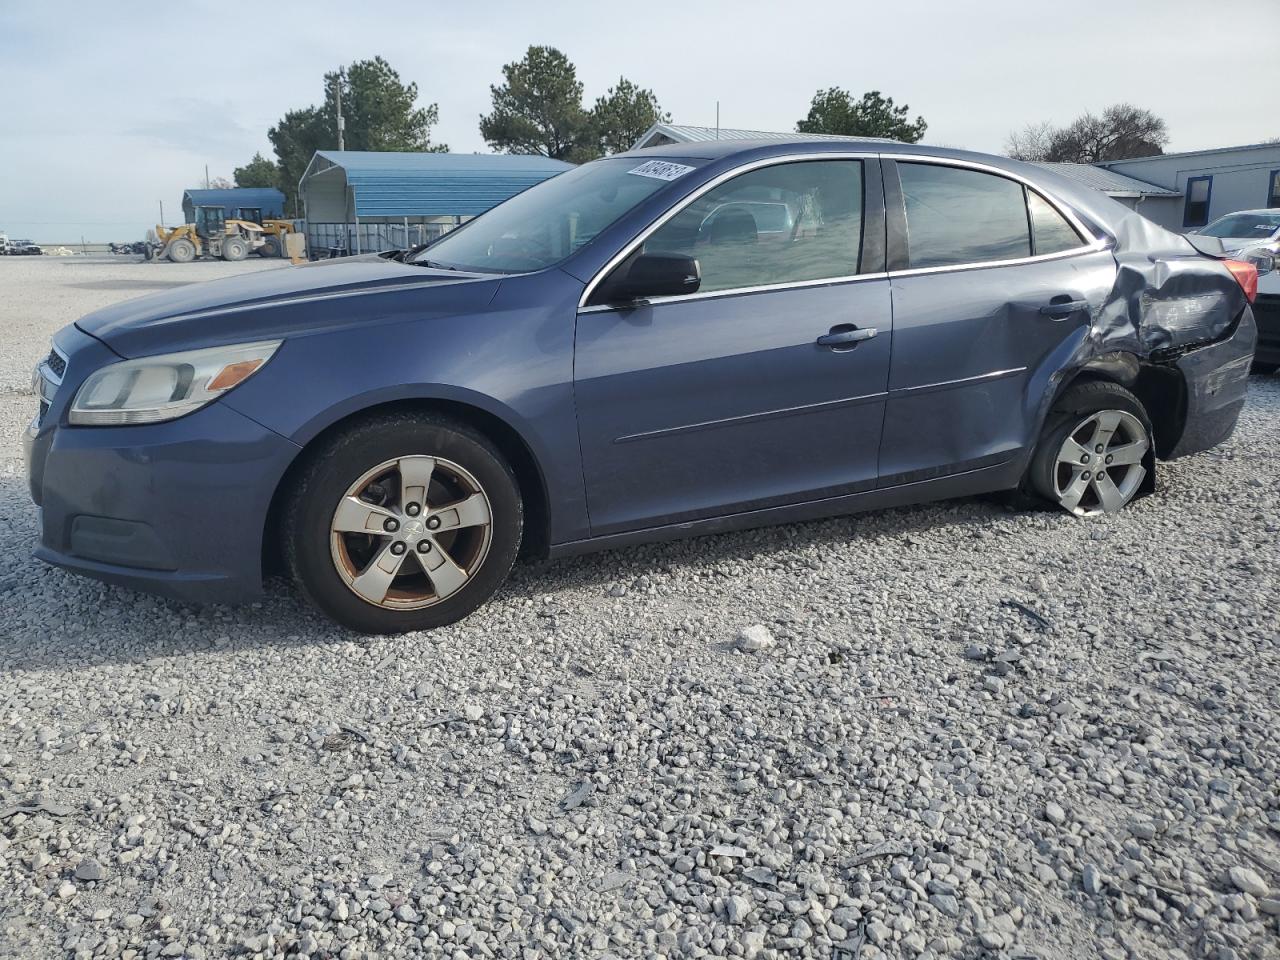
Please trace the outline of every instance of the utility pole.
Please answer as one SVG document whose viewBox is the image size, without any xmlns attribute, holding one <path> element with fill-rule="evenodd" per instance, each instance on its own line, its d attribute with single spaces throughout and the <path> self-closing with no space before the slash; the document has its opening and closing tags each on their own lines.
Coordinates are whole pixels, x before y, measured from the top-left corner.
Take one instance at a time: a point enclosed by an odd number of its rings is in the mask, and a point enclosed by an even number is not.
<svg viewBox="0 0 1280 960">
<path fill-rule="evenodd" d="M 209 190 L 210 186 L 209 169 L 207 163 L 205 166 L 205 188 Z"/>
<path fill-rule="evenodd" d="M 161 199 L 159 202 L 160 215 L 160 219 L 159 223 L 163 228 L 164 224 L 163 202 Z"/>
<path fill-rule="evenodd" d="M 344 119 L 342 115 L 342 105 L 341 101 L 342 83 L 342 75 L 340 71 L 335 82 L 335 99 L 337 119 L 337 147 L 339 151 L 345 150 L 344 139 Z"/>
<path fill-rule="evenodd" d="M 717 142 L 720 138 L 720 103 L 717 99 L 716 104 L 716 138 Z"/>
</svg>

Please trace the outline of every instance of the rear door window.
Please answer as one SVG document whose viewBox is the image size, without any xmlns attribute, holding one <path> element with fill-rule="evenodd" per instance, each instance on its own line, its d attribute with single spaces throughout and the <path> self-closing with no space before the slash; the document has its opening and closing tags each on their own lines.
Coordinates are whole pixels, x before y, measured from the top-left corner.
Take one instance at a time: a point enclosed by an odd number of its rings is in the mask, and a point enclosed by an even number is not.
<svg viewBox="0 0 1280 960">
<path fill-rule="evenodd" d="M 934 164 L 899 162 L 897 166 L 906 209 L 910 268 L 939 267 L 1023 258 L 1032 255 L 1031 236 L 1023 187 L 1020 183 L 1003 177 L 967 169 Z"/>
</svg>

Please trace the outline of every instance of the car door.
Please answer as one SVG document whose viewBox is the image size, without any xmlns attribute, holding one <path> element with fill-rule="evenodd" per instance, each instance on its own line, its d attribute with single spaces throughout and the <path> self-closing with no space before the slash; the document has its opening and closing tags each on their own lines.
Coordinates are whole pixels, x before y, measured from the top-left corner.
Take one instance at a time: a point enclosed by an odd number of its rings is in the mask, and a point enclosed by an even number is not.
<svg viewBox="0 0 1280 960">
<path fill-rule="evenodd" d="M 1091 313 L 1102 305 L 1115 280 L 1115 260 L 1082 226 L 1026 183 L 995 169 L 943 160 L 885 161 L 885 176 L 894 325 L 894 342 L 879 471 L 881 487 L 914 482 L 1002 463 L 1034 443 L 1040 403 L 1054 373 L 1088 334 Z"/>
<path fill-rule="evenodd" d="M 876 158 L 841 156 L 759 164 L 695 193 L 625 250 L 693 255 L 700 263 L 701 287 L 695 294 L 659 298 L 624 308 L 588 301 L 578 316 L 575 353 L 575 394 L 589 513 L 594 536 L 840 495 L 874 487 L 890 357 L 891 331 L 890 290 L 883 272 L 883 196 Z"/>
</svg>

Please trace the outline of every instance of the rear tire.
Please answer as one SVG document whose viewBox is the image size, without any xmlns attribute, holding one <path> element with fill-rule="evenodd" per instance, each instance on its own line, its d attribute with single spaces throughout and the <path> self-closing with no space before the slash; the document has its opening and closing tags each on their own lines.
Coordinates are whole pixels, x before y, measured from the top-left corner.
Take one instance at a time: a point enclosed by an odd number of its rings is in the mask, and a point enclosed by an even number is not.
<svg viewBox="0 0 1280 960">
<path fill-rule="evenodd" d="M 1079 517 L 1092 517 L 1120 511 L 1139 495 L 1149 472 L 1154 471 L 1154 444 L 1151 423 L 1140 401 L 1127 389 L 1110 381 L 1093 381 L 1073 386 L 1057 401 L 1047 421 L 1029 471 L 1030 486 L 1039 496 Z"/>
<path fill-rule="evenodd" d="M 433 415 L 389 414 L 357 422 L 310 453 L 294 483 L 283 493 L 282 532 L 285 559 L 299 588 L 317 607 L 341 625 L 362 633 L 393 634 L 434 628 L 461 620 L 491 597 L 505 581 L 521 544 L 523 513 L 519 487 L 507 462 L 488 439 L 464 423 Z"/>
<path fill-rule="evenodd" d="M 190 263 L 195 259 L 196 253 L 195 245 L 189 240 L 185 238 L 177 238 L 168 245 L 166 255 L 171 262 L 178 263 Z"/>
<path fill-rule="evenodd" d="M 266 237 L 262 246 L 258 248 L 257 252 L 260 257 L 265 258 L 276 258 L 281 256 L 281 252 L 280 241 L 274 237 Z"/>
</svg>

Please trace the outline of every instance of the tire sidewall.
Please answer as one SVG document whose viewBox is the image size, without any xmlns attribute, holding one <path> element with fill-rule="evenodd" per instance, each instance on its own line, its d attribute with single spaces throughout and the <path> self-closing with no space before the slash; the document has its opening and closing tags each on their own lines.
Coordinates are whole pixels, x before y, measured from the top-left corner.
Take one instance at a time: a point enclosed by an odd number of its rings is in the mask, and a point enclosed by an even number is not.
<svg viewBox="0 0 1280 960">
<path fill-rule="evenodd" d="M 459 423 L 406 416 L 376 420 L 346 431 L 314 456 L 304 469 L 285 512 L 285 548 L 296 580 L 315 604 L 342 625 L 367 633 L 401 633 L 438 627 L 461 619 L 485 602 L 504 582 L 520 548 L 524 513 L 516 480 L 501 454 L 484 437 Z M 409 611 L 388 610 L 370 604 L 351 591 L 333 565 L 330 542 L 331 519 L 340 499 L 360 476 L 378 463 L 415 454 L 451 460 L 473 474 L 489 499 L 493 521 L 489 549 L 479 570 L 459 591 L 434 606 Z"/>
</svg>

